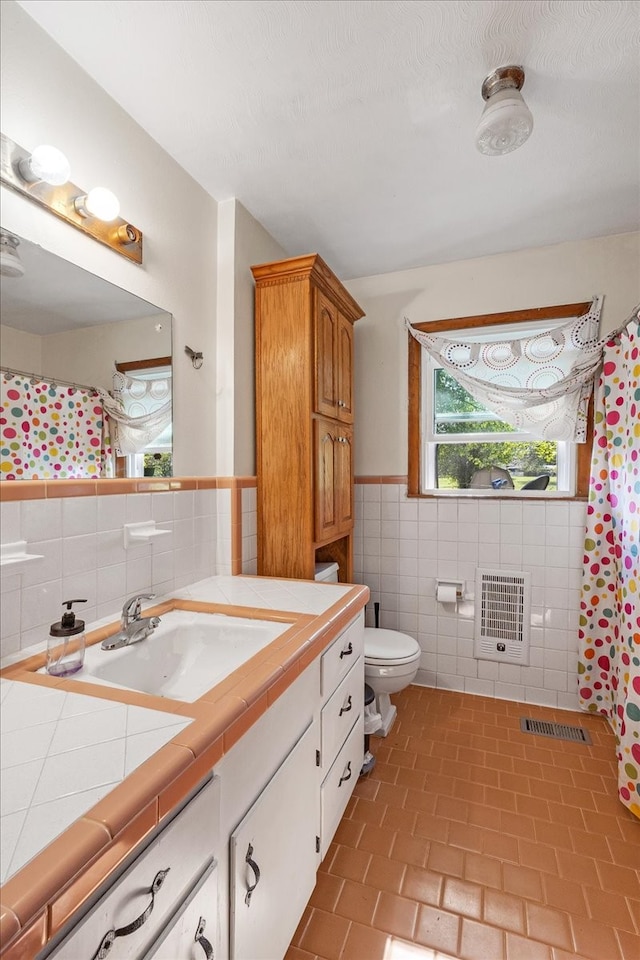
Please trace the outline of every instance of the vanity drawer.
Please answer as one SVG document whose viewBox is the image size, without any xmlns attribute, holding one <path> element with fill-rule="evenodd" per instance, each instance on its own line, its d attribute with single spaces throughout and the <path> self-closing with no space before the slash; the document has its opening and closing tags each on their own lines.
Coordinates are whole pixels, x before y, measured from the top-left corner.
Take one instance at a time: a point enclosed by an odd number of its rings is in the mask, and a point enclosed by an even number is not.
<svg viewBox="0 0 640 960">
<path fill-rule="evenodd" d="M 359 776 L 364 756 L 364 719 L 361 713 L 323 783 L 321 789 L 321 858 L 325 856 Z"/>
<path fill-rule="evenodd" d="M 363 711 L 364 703 L 364 661 L 361 656 L 324 706 L 321 713 L 321 766 L 326 772 L 330 768 L 338 751 L 344 742 L 353 724 Z"/>
<path fill-rule="evenodd" d="M 207 784 L 151 843 L 107 891 L 50 956 L 56 960 L 77 960 L 81 957 L 93 960 L 97 956 L 108 932 L 133 927 L 131 931 L 117 936 L 105 955 L 111 960 L 126 960 L 139 957 L 165 926 L 214 853 L 218 842 L 219 802 L 218 779 Z M 155 893 L 151 893 L 155 880 Z"/>
<path fill-rule="evenodd" d="M 364 643 L 364 612 L 362 612 L 336 639 L 321 656 L 321 695 L 325 698 L 331 695 L 344 676 L 348 673 L 352 666 L 363 653 Z"/>
<path fill-rule="evenodd" d="M 154 941 L 141 960 L 192 960 L 196 957 L 202 960 L 209 956 L 215 956 L 217 951 L 217 912 L 218 900 L 216 863 L 212 862 L 207 868 Z"/>
</svg>

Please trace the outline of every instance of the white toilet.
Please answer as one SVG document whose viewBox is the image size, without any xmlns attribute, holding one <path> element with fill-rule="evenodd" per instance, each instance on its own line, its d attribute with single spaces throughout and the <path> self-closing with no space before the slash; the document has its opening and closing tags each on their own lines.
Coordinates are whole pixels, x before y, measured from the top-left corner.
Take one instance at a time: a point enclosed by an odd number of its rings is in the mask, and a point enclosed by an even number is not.
<svg viewBox="0 0 640 960">
<path fill-rule="evenodd" d="M 414 680 L 419 667 L 421 650 L 417 641 L 409 635 L 394 630 L 373 628 L 364 628 L 365 681 L 375 692 L 375 701 L 371 705 L 370 711 L 380 715 L 380 727 L 374 733 L 378 736 L 386 736 L 394 721 L 397 711 L 395 706 L 391 703 L 389 694 L 401 691 Z"/>
<path fill-rule="evenodd" d="M 379 628 L 364 628 L 365 683 L 369 684 L 375 694 L 375 700 L 365 708 L 365 733 L 383 737 L 387 735 L 394 721 L 398 709 L 390 701 L 390 694 L 401 691 L 414 680 L 419 667 L 421 650 L 417 641 L 409 635 L 394 630 Z M 334 562 L 316 563 L 314 580 L 334 583 L 338 581 L 338 564 Z"/>
</svg>

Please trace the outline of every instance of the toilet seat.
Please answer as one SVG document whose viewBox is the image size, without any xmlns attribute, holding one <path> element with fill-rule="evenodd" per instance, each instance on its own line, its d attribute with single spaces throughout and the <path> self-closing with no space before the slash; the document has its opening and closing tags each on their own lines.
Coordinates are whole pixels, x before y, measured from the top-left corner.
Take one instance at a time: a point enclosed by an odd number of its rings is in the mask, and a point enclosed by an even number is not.
<svg viewBox="0 0 640 960">
<path fill-rule="evenodd" d="M 364 648 L 365 662 L 372 665 L 386 666 L 391 663 L 400 665 L 414 661 L 420 654 L 420 646 L 414 638 L 394 630 L 371 628 L 364 628 Z"/>
</svg>

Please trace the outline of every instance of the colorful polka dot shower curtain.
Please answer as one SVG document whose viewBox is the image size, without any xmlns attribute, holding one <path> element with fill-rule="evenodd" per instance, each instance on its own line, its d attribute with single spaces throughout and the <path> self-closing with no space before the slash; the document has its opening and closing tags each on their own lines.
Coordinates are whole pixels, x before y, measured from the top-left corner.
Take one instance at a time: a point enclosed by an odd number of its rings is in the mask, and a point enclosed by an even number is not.
<svg viewBox="0 0 640 960">
<path fill-rule="evenodd" d="M 605 344 L 602 371 L 595 395 L 595 422 L 581 599 L 578 666 L 580 704 L 585 711 L 605 714 L 616 736 L 619 799 L 640 819 L 640 573 L 639 540 L 640 518 L 640 324 L 633 320 L 619 336 Z"/>
</svg>

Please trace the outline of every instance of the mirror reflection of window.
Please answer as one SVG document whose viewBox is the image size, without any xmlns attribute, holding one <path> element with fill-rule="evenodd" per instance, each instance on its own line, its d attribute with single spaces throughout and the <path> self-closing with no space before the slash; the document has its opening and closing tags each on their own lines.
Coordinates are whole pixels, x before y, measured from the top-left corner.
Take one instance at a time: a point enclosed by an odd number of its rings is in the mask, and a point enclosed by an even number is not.
<svg viewBox="0 0 640 960">
<path fill-rule="evenodd" d="M 157 412 L 171 402 L 172 380 L 171 356 L 116 364 L 116 374 L 114 378 L 115 393 L 122 402 L 125 412 L 132 417 L 140 417 Z M 117 458 L 116 475 L 130 477 L 169 477 L 173 476 L 172 461 L 172 417 L 170 412 L 163 427 L 145 442 L 144 436 L 135 451 Z"/>
</svg>

